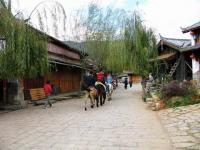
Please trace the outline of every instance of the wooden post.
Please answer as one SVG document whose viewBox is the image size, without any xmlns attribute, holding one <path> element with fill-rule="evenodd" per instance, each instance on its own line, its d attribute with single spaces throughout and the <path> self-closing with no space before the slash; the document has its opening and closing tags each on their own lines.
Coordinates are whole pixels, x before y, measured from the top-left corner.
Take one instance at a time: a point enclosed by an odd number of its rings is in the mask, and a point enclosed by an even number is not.
<svg viewBox="0 0 200 150">
<path fill-rule="evenodd" d="M 180 57 L 180 77 L 179 81 L 181 81 L 185 80 L 185 71 L 186 73 L 185 68 L 185 58 L 184 54 L 181 54 Z"/>
</svg>

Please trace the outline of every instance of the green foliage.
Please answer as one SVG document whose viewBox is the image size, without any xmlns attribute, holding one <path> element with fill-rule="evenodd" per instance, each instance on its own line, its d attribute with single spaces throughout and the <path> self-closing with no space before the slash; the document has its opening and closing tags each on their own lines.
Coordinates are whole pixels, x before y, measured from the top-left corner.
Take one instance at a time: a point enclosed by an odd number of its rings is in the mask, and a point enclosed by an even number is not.
<svg viewBox="0 0 200 150">
<path fill-rule="evenodd" d="M 128 56 L 128 60 L 131 60 L 127 63 L 129 64 L 129 68 L 135 73 L 142 75 L 146 75 L 150 70 L 150 68 L 149 59 L 155 56 L 156 55 L 155 51 L 156 45 L 156 39 L 153 31 L 151 30 L 153 29 L 147 29 L 142 23 L 142 21 L 140 15 L 136 12 L 134 12 L 132 16 L 126 20 L 125 35 L 125 44 L 129 54 Z"/>
<path fill-rule="evenodd" d="M 181 86 L 185 89 L 186 89 L 187 93 L 186 91 L 187 95 L 194 96 L 198 95 L 198 92 L 197 87 L 196 87 L 191 83 L 193 82 L 187 81 L 183 81 Z"/>
<path fill-rule="evenodd" d="M 189 105 L 191 100 L 190 101 L 190 97 L 186 97 L 185 95 L 185 97 L 179 96 L 175 96 L 171 98 L 166 102 L 168 103 L 166 103 L 168 107 L 177 107 L 182 106 Z"/>
<path fill-rule="evenodd" d="M 173 96 L 175 97 L 171 97 L 171 98 L 167 100 L 166 105 L 167 103 L 167 107 L 177 107 L 182 106 L 191 105 L 195 104 L 200 103 L 200 99 L 198 96 L 198 99 L 196 99 L 190 96 L 183 96 L 185 97 L 181 96 Z"/>
<path fill-rule="evenodd" d="M 14 18 L 10 11 L 9 10 L 6 4 L 3 0 L 1 0 L 0 3 L 0 33 L 1 37 L 5 38 L 6 42 L 6 44 L 5 49 L 1 50 L 0 53 L 0 78 L 2 79 L 15 78 L 27 76 L 31 77 L 44 74 L 44 73 L 48 71 L 47 45 L 47 41 L 46 37 L 30 27 L 26 25 L 24 21 Z"/>
<path fill-rule="evenodd" d="M 107 67 L 107 69 L 111 70 L 114 72 L 121 72 L 124 70 L 130 70 L 137 74 L 143 75 L 147 75 L 152 68 L 149 64 L 149 58 L 155 57 L 156 39 L 154 33 L 152 29 L 148 29 L 143 25 L 141 20 L 140 15 L 135 12 L 131 15 L 130 15 L 123 10 L 112 10 L 108 8 L 104 10 L 93 4 L 89 6 L 88 12 L 88 16 L 85 22 L 85 28 L 87 29 L 86 34 L 86 45 L 89 53 L 91 57 L 95 58 L 96 61 L 100 64 Z"/>
<path fill-rule="evenodd" d="M 173 77 L 168 74 L 165 74 L 163 77 L 163 83 L 166 84 L 172 81 L 173 79 Z"/>
<path fill-rule="evenodd" d="M 179 83 L 176 81 L 172 81 L 166 85 L 162 90 L 162 93 L 160 94 L 163 94 L 165 101 L 168 107 L 175 107 L 188 105 L 193 104 L 200 103 L 200 98 L 197 93 L 197 89 L 192 83 L 188 81 L 184 81 L 183 83 Z"/>
</svg>

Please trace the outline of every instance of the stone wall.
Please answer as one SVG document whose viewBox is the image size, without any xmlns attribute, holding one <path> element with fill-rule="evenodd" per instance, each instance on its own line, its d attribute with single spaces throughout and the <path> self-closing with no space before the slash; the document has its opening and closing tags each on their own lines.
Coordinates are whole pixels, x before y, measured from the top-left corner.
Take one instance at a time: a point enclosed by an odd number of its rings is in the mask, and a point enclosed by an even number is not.
<svg viewBox="0 0 200 150">
<path fill-rule="evenodd" d="M 200 87 L 200 71 L 197 71 L 197 72 L 193 74 L 193 81 L 194 79 L 197 83 L 197 86 Z"/>
</svg>

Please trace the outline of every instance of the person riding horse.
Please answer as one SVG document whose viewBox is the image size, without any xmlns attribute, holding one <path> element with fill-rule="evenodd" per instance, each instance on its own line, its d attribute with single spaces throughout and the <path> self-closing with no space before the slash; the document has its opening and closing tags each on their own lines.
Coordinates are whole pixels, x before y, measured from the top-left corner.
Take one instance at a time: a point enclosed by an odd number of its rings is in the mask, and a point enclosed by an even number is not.
<svg viewBox="0 0 200 150">
<path fill-rule="evenodd" d="M 111 74 L 109 73 L 108 73 L 106 78 L 106 82 L 105 80 L 108 96 L 108 100 L 111 100 L 112 93 L 113 91 L 113 79 Z"/>
<path fill-rule="evenodd" d="M 93 75 L 92 72 L 91 72 L 87 73 L 87 74 L 83 76 L 83 85 L 82 86 L 83 90 L 87 90 L 90 86 L 94 86 L 93 87 L 95 86 L 96 79 Z"/>
<path fill-rule="evenodd" d="M 110 73 L 108 73 L 106 79 L 105 83 L 106 83 L 107 92 L 109 93 L 109 84 L 112 84 L 113 80 L 113 79 Z"/>
<path fill-rule="evenodd" d="M 95 85 L 96 79 L 93 75 L 92 72 L 88 73 L 85 75 L 83 77 L 82 85 L 81 85 L 83 90 L 85 90 L 86 94 L 85 106 L 85 110 L 87 110 L 86 106 L 87 104 L 87 98 L 90 98 L 91 105 L 92 109 L 94 107 L 95 99 L 97 99 L 97 91 L 95 87 Z"/>
<path fill-rule="evenodd" d="M 99 99 L 98 97 L 98 101 L 99 100 L 100 98 L 100 105 L 103 105 L 105 101 L 106 97 L 106 89 L 104 77 L 104 74 L 102 70 L 100 70 L 100 71 L 96 73 L 97 81 L 95 84 L 96 89 L 97 89 Z M 98 102 L 97 100 L 97 104 Z"/>
</svg>

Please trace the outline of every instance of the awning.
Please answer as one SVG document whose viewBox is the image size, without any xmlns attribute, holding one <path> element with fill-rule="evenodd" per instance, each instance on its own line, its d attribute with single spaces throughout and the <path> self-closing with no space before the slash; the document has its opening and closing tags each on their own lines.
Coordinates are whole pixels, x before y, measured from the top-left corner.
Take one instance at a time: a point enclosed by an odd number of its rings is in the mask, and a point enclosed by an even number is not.
<svg viewBox="0 0 200 150">
<path fill-rule="evenodd" d="M 57 61 L 51 60 L 48 61 L 51 63 L 58 64 L 66 66 L 79 68 L 84 69 L 86 68 L 84 68 L 80 65 L 76 64 L 71 64 Z"/>
<path fill-rule="evenodd" d="M 159 60 L 165 60 L 171 58 L 171 57 L 176 55 L 176 53 L 167 53 L 169 54 L 165 54 L 158 56 L 154 59 L 150 59 L 150 63 L 151 62 Z"/>
<path fill-rule="evenodd" d="M 58 64 L 66 66 L 74 67 L 83 69 L 86 69 L 82 67 L 81 62 L 76 60 L 75 62 L 75 60 L 71 60 L 56 56 L 51 55 L 50 54 L 48 59 L 50 60 L 48 60 L 50 64 L 51 63 Z"/>
</svg>

